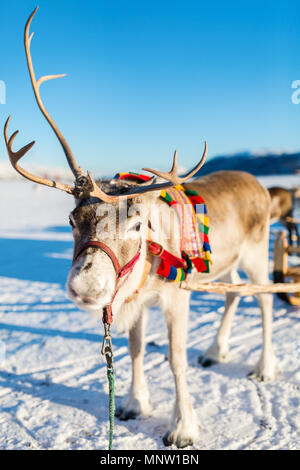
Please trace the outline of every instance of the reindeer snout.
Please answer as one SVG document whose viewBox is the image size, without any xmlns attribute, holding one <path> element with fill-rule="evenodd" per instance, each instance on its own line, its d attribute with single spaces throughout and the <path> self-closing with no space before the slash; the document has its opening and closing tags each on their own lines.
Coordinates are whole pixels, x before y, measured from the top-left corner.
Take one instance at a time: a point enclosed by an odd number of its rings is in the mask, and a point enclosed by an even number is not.
<svg viewBox="0 0 300 470">
<path fill-rule="evenodd" d="M 81 302 L 87 304 L 94 304 L 96 299 L 90 296 L 86 296 L 82 295 L 76 291 L 74 290 L 72 286 L 69 286 L 69 293 L 70 293 L 72 298 L 76 299 L 78 300 L 79 298 Z"/>
<path fill-rule="evenodd" d="M 104 273 L 104 269 L 92 269 L 85 269 L 85 264 L 79 268 L 74 265 L 69 274 L 67 285 L 68 294 L 71 300 L 76 303 L 79 308 L 87 310 L 97 310 L 102 308 L 111 301 L 114 289 L 115 275 L 114 271 L 112 271 L 111 276 L 107 276 L 107 269 Z"/>
</svg>

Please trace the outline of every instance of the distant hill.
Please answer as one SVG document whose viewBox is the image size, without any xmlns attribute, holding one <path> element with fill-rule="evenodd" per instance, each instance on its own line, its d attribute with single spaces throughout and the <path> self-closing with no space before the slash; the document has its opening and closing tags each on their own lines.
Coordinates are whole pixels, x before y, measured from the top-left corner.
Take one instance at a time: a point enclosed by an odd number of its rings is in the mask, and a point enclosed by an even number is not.
<svg viewBox="0 0 300 470">
<path fill-rule="evenodd" d="M 241 153 L 238 153 L 231 156 L 222 156 L 216 157 L 206 162 L 199 172 L 199 176 L 200 176 L 221 170 L 235 170 L 246 171 L 258 176 L 295 174 L 300 168 L 300 153 L 290 153 L 286 152 L 280 153 L 268 153 L 260 154 L 248 152 Z"/>
</svg>

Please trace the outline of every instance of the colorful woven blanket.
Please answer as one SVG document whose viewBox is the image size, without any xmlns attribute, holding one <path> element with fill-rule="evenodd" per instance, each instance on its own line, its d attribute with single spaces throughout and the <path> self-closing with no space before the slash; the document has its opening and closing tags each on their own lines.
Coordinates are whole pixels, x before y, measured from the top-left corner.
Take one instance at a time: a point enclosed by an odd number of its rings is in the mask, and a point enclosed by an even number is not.
<svg viewBox="0 0 300 470">
<path fill-rule="evenodd" d="M 170 206 L 174 208 L 178 215 L 181 227 L 181 253 L 185 253 L 190 260 L 198 272 L 209 272 L 209 266 L 211 261 L 210 254 L 211 250 L 208 237 L 209 225 L 209 220 L 207 215 L 207 211 L 205 203 L 201 196 L 195 191 L 187 190 L 182 186 L 176 186 L 176 187 L 161 191 L 161 198 L 165 200 Z"/>
<path fill-rule="evenodd" d="M 186 261 L 187 269 L 175 266 L 162 259 L 158 269 L 157 274 L 170 280 L 176 282 L 184 281 L 194 266 L 197 272 L 209 273 L 211 259 L 210 255 L 211 251 L 208 235 L 209 229 L 209 220 L 205 203 L 202 197 L 195 191 L 189 190 L 180 185 L 161 191 L 161 198 L 171 206 L 176 212 L 179 218 L 181 231 L 181 238 L 180 247 L 182 258 Z M 114 178 L 121 179 L 127 179 L 141 182 L 149 180 L 149 176 L 130 172 L 126 173 L 118 173 Z"/>
</svg>

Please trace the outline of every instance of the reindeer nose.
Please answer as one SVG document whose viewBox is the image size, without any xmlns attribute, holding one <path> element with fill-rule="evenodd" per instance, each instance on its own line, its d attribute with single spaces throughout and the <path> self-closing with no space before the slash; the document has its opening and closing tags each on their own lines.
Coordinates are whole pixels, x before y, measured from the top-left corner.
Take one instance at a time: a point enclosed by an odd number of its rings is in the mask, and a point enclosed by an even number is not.
<svg viewBox="0 0 300 470">
<path fill-rule="evenodd" d="M 72 286 L 69 286 L 69 289 L 71 293 L 74 297 L 80 297 L 80 299 L 83 303 L 90 304 L 94 303 L 95 301 L 96 300 L 89 296 L 83 296 L 78 293 Z"/>
<path fill-rule="evenodd" d="M 94 299 L 91 297 L 85 296 L 81 296 L 80 298 L 82 302 L 87 304 L 91 304 L 95 303 L 95 299 Z"/>
</svg>

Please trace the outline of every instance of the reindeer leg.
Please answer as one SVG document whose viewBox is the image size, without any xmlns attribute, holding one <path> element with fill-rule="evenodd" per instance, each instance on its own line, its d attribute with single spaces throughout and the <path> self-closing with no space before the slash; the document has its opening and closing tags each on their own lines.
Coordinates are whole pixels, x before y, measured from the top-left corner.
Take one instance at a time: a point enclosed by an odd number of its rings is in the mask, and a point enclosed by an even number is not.
<svg viewBox="0 0 300 470">
<path fill-rule="evenodd" d="M 273 298 L 272 294 L 259 294 L 257 297 L 261 310 L 262 319 L 263 337 L 262 353 L 255 370 L 248 375 L 251 376 L 263 381 L 273 380 L 276 372 L 276 358 L 273 352 L 272 343 L 272 314 Z M 258 284 L 265 284 L 269 283 L 268 268 L 268 257 L 265 255 L 269 252 L 263 245 L 261 249 L 258 245 L 248 252 L 252 252 L 252 256 L 243 260 L 243 268 L 245 271 L 251 282 Z"/>
<path fill-rule="evenodd" d="M 298 226 L 295 222 L 295 229 L 296 245 L 299 246 L 300 244 L 300 238 L 298 228 Z"/>
<path fill-rule="evenodd" d="M 291 241 L 291 245 L 299 246 L 299 236 L 298 227 L 296 223 L 293 223 L 291 229 L 291 236 L 290 234 Z"/>
<path fill-rule="evenodd" d="M 130 389 L 127 400 L 124 406 L 119 407 L 116 411 L 116 416 L 122 420 L 134 419 L 141 414 L 149 414 L 151 410 L 150 399 L 143 368 L 143 363 L 145 348 L 145 343 L 144 339 L 145 333 L 146 313 L 144 310 L 140 315 L 137 321 L 131 329 L 129 333 L 129 346 L 132 363 L 132 380 Z"/>
<path fill-rule="evenodd" d="M 289 245 L 294 245 L 294 236 L 295 224 L 291 223 L 287 223 L 288 235 Z"/>
<path fill-rule="evenodd" d="M 228 343 L 232 325 L 233 318 L 239 304 L 240 296 L 234 293 L 228 293 L 226 296 L 225 308 L 221 323 L 214 341 L 212 345 L 206 351 L 203 356 L 199 356 L 198 361 L 203 367 L 208 367 L 216 363 L 228 361 L 228 356 L 229 348 Z M 222 281 L 232 283 L 241 283 L 240 278 L 236 270 L 231 272 L 222 277 Z"/>
<path fill-rule="evenodd" d="M 172 304 L 167 307 L 164 312 L 166 319 L 168 329 L 169 343 L 169 361 L 172 372 L 174 376 L 176 396 L 173 414 L 168 430 L 163 439 L 165 445 L 175 444 L 179 449 L 193 444 L 198 432 L 198 426 L 196 416 L 191 403 L 186 381 L 186 373 L 187 361 L 186 350 L 187 328 L 189 308 L 189 302 L 190 292 L 177 292 L 173 290 L 165 298 L 172 299 Z"/>
</svg>

